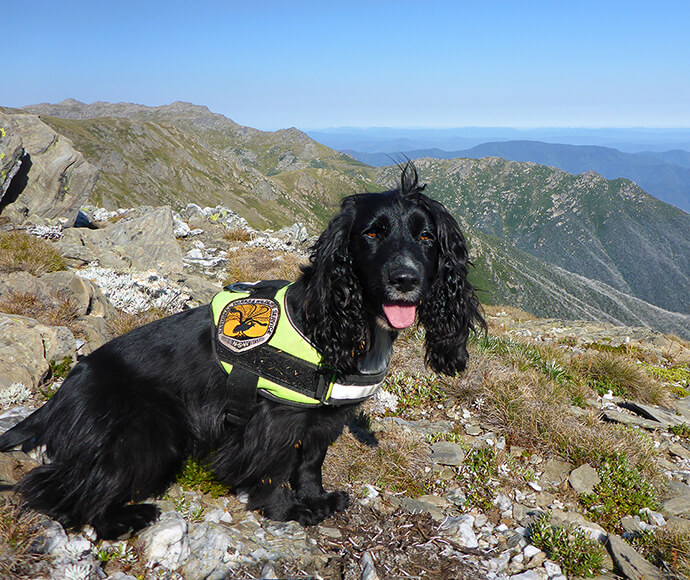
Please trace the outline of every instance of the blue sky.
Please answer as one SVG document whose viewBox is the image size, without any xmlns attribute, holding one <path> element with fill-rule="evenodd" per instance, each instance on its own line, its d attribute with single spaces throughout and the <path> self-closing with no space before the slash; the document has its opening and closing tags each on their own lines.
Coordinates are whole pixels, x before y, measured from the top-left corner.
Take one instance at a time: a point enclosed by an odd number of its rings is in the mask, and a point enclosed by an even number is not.
<svg viewBox="0 0 690 580">
<path fill-rule="evenodd" d="M 182 100 L 204 105 L 245 125 L 266 129 L 294 126 L 304 129 L 344 126 L 435 127 L 490 126 L 507 127 L 690 127 L 690 1 L 560 1 L 498 0 L 442 2 L 432 1 L 263 2 L 259 0 L 212 2 L 162 2 L 38 0 L 20 7 L 16 2 L 3 7 L 3 73 L 0 77 L 0 106 L 18 106 L 73 97 L 83 101 L 127 101 L 156 106 Z"/>
</svg>

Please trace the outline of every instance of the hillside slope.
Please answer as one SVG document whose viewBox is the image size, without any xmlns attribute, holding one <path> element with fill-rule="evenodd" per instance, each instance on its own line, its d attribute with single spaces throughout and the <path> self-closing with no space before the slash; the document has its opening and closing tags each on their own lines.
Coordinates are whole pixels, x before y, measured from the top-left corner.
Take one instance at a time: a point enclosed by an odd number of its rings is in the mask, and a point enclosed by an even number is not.
<svg viewBox="0 0 690 580">
<path fill-rule="evenodd" d="M 56 105 L 36 105 L 22 110 L 41 115 L 42 120 L 58 132 L 70 138 L 87 159 L 101 171 L 101 177 L 91 198 L 94 203 L 111 208 L 135 204 L 150 205 L 166 204 L 178 209 L 191 202 L 207 205 L 221 204 L 236 210 L 257 227 L 280 227 L 298 221 L 320 226 L 337 206 L 341 197 L 350 193 L 381 189 L 372 179 L 375 171 L 361 163 L 317 143 L 293 128 L 272 133 L 241 126 L 223 116 L 212 113 L 205 107 L 182 103 L 153 107 L 129 104 L 95 103 L 88 105 L 71 99 Z"/>
</svg>

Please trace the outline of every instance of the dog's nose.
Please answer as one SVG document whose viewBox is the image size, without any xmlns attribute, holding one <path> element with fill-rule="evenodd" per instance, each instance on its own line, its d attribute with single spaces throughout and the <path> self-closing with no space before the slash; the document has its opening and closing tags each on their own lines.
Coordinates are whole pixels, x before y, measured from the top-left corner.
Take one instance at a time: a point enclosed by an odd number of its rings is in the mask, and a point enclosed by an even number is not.
<svg viewBox="0 0 690 580">
<path fill-rule="evenodd" d="M 392 269 L 389 273 L 389 281 L 395 288 L 397 290 L 401 292 L 408 292 L 417 288 L 421 281 L 420 276 L 416 270 L 408 267 L 399 267 Z"/>
</svg>

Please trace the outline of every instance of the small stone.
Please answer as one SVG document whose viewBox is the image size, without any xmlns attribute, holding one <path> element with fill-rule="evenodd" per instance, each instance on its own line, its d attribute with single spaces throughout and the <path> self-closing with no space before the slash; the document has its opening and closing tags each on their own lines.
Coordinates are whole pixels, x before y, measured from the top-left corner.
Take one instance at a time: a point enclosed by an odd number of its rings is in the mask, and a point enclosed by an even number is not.
<svg viewBox="0 0 690 580">
<path fill-rule="evenodd" d="M 596 470 L 588 464 L 583 464 L 583 465 L 572 471 L 568 477 L 568 481 L 575 492 L 579 494 L 590 494 L 594 492 L 595 486 L 599 484 L 601 480 Z"/>
<path fill-rule="evenodd" d="M 654 511 L 649 508 L 643 508 L 639 511 L 646 515 L 648 519 L 650 524 L 660 527 L 666 525 L 666 521 L 662 514 L 658 512 Z"/>
<path fill-rule="evenodd" d="M 568 478 L 569 473 L 574 469 L 574 466 L 568 462 L 555 459 L 550 459 L 545 463 L 540 480 L 542 483 L 551 485 L 553 484 L 558 485 Z"/>
<path fill-rule="evenodd" d="M 521 573 L 514 575 L 510 576 L 510 580 L 547 580 L 548 577 L 546 573 L 543 569 L 538 568 L 531 570 L 527 570 Z"/>
<path fill-rule="evenodd" d="M 465 430 L 468 435 L 473 436 L 478 436 L 482 433 L 481 429 L 478 425 L 474 425 L 469 424 L 465 425 Z"/>
<path fill-rule="evenodd" d="M 528 544 L 523 550 L 523 554 L 526 560 L 530 561 L 533 557 L 541 552 L 541 550 L 535 546 L 530 544 Z"/>
<path fill-rule="evenodd" d="M 543 566 L 550 578 L 561 575 L 562 573 L 561 567 L 556 563 L 550 560 L 546 560 L 543 562 Z"/>
<path fill-rule="evenodd" d="M 456 443 L 444 441 L 440 441 L 433 444 L 431 450 L 432 448 L 431 460 L 435 463 L 443 465 L 454 466 L 462 465 L 466 455 L 462 447 Z"/>
<path fill-rule="evenodd" d="M 361 580 L 380 580 L 376 570 L 374 563 L 373 558 L 370 552 L 365 552 L 361 560 L 362 567 L 363 571 L 362 570 Z"/>
</svg>

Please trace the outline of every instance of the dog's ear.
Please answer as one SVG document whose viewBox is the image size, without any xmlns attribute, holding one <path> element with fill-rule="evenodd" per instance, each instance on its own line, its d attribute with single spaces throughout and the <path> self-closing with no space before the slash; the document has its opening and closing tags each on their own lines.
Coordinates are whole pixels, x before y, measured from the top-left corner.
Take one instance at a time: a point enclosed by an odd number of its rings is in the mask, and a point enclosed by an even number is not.
<svg viewBox="0 0 690 580">
<path fill-rule="evenodd" d="M 308 336 L 321 351 L 325 366 L 343 371 L 352 371 L 354 363 L 353 353 L 362 347 L 366 337 L 366 330 L 363 308 L 362 290 L 358 280 L 354 273 L 349 246 L 351 229 L 355 213 L 355 202 L 353 196 L 343 199 L 340 213 L 333 218 L 326 229 L 320 236 L 311 251 L 310 265 L 304 268 L 306 284 L 304 301 L 305 327 Z"/>
<path fill-rule="evenodd" d="M 479 328 L 486 329 L 486 324 L 483 318 L 479 301 L 473 288 L 467 279 L 467 274 L 469 262 L 465 238 L 457 222 L 448 212 L 443 205 L 422 194 L 418 194 L 420 202 L 430 214 L 436 225 L 436 234 L 439 250 L 437 273 L 429 291 L 420 305 L 419 318 L 425 328 L 426 362 L 435 371 L 452 376 L 464 369 L 468 361 L 467 342 L 470 331 Z"/>
</svg>

